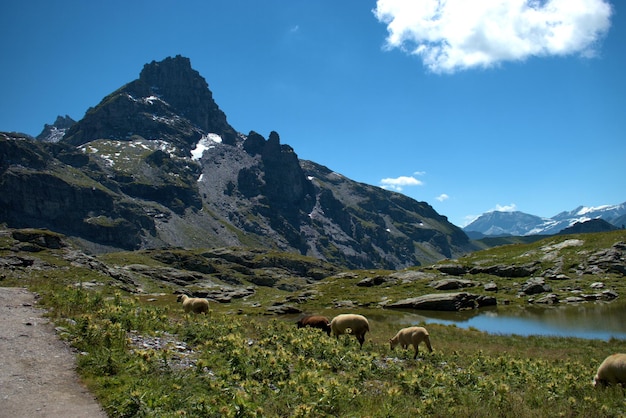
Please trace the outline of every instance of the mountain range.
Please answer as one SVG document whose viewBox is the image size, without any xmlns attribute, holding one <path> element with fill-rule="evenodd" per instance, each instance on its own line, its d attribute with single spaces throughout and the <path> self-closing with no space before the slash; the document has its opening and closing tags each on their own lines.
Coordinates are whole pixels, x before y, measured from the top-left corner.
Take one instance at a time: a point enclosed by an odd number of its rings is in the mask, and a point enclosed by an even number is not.
<svg viewBox="0 0 626 418">
<path fill-rule="evenodd" d="M 0 223 L 16 228 L 45 228 L 64 234 L 91 252 L 164 248 L 259 247 L 308 255 L 349 268 L 402 268 L 458 256 L 474 248 L 467 235 L 428 204 L 391 191 L 354 181 L 313 161 L 300 160 L 292 147 L 282 143 L 278 132 L 270 132 L 267 138 L 253 130 L 245 134 L 232 127 L 215 101 L 205 79 L 192 68 L 189 58 L 177 56 L 145 64 L 137 79 L 126 84 L 105 97 L 78 121 L 62 116 L 35 138 L 19 133 L 0 133 Z"/>
<path fill-rule="evenodd" d="M 606 205 L 595 207 L 580 206 L 570 211 L 564 211 L 551 218 L 545 218 L 517 211 L 494 211 L 485 213 L 462 229 L 472 238 L 476 239 L 486 236 L 516 236 L 539 235 L 552 235 L 568 231 L 578 224 L 589 224 L 596 231 L 623 228 L 626 223 L 626 202 L 615 205 Z M 604 222 L 589 222 L 595 220 Z"/>
</svg>

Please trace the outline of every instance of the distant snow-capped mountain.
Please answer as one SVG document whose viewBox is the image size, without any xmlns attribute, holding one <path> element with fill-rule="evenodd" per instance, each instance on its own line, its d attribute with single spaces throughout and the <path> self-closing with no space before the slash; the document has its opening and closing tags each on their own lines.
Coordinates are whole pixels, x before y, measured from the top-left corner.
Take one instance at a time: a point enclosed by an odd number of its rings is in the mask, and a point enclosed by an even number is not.
<svg viewBox="0 0 626 418">
<path fill-rule="evenodd" d="M 571 211 L 564 211 L 551 218 L 545 218 L 517 211 L 511 212 L 494 211 L 485 213 L 462 229 L 469 235 L 476 235 L 475 233 L 489 236 L 508 235 L 518 236 L 531 235 L 547 235 L 556 234 L 563 230 L 576 224 L 595 219 L 601 219 L 617 227 L 622 227 L 625 221 L 626 213 L 626 202 L 618 205 L 607 205 L 592 207 L 581 206 Z"/>
</svg>

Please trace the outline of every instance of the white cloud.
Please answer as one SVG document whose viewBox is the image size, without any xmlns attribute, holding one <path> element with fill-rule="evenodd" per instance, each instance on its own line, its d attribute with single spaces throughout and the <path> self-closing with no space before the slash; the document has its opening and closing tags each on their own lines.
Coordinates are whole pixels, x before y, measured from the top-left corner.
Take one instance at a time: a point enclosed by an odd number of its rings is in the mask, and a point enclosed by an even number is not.
<svg viewBox="0 0 626 418">
<path fill-rule="evenodd" d="M 418 186 L 423 185 L 423 182 L 419 180 L 412 176 L 402 176 L 395 178 L 385 178 L 380 181 L 380 187 L 385 188 L 383 189 L 398 191 L 398 192 L 402 191 L 404 187 L 409 186 Z"/>
<path fill-rule="evenodd" d="M 588 57 L 593 56 L 598 42 L 609 30 L 612 7 L 607 0 L 428 0 L 413 1 L 407 0 L 379 0 L 373 12 L 378 20 L 387 25 L 388 35 L 385 46 L 389 49 L 398 48 L 410 54 L 420 56 L 427 67 L 435 73 L 451 73 L 460 70 L 478 67 L 487 68 L 505 61 L 520 61 L 532 56 L 543 56 L 577 54 Z"/>
<path fill-rule="evenodd" d="M 490 211 L 508 212 L 512 212 L 516 210 L 517 209 L 516 204 L 512 203 L 508 205 L 504 205 L 496 204 L 496 208 Z"/>
<path fill-rule="evenodd" d="M 445 200 L 449 199 L 449 196 L 447 194 L 443 193 L 435 198 L 437 200 L 441 202 L 445 201 Z"/>
</svg>

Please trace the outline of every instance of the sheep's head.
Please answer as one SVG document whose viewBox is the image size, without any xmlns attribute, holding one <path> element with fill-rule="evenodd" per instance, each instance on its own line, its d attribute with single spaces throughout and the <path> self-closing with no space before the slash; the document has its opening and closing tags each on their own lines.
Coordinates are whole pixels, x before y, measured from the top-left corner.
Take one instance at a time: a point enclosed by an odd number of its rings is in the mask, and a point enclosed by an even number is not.
<svg viewBox="0 0 626 418">
<path fill-rule="evenodd" d="M 598 387 L 607 386 L 607 381 L 602 379 L 596 374 L 594 377 L 593 381 L 593 385 L 594 387 Z"/>
<path fill-rule="evenodd" d="M 393 350 L 397 345 L 399 341 L 399 339 L 394 337 L 395 338 L 390 339 L 389 341 L 390 345 L 390 349 Z"/>
</svg>

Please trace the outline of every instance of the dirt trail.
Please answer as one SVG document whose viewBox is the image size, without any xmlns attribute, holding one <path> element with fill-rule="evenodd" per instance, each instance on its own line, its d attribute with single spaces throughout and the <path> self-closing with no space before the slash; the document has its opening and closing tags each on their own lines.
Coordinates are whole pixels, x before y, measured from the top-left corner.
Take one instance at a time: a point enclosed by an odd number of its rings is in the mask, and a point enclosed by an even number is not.
<svg viewBox="0 0 626 418">
<path fill-rule="evenodd" d="M 67 344 L 57 337 L 53 326 L 43 315 L 44 311 L 36 307 L 35 296 L 23 288 L 0 288 L 0 418 L 40 417 L 61 418 L 98 418 L 107 416 L 94 397 L 80 381 L 75 369 L 75 355 Z"/>
</svg>

